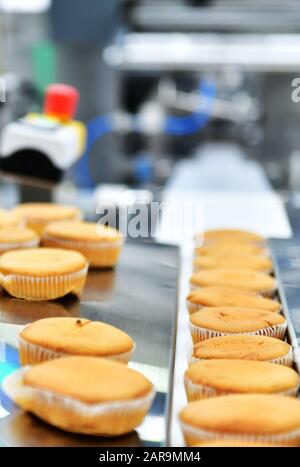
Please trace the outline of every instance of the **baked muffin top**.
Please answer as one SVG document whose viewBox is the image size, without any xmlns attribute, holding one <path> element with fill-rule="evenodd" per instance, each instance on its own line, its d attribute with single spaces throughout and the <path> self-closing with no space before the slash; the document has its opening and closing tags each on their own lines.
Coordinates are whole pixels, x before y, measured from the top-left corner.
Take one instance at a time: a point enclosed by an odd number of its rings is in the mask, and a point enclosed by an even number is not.
<svg viewBox="0 0 300 467">
<path fill-rule="evenodd" d="M 252 332 L 272 326 L 280 325 L 286 322 L 285 318 L 279 314 L 263 310 L 249 308 L 235 307 L 212 307 L 210 308 L 204 308 L 197 312 L 191 315 L 190 320 L 193 325 L 204 328 L 216 331 L 223 332 L 233 333 Z"/>
<path fill-rule="evenodd" d="M 212 256 L 200 256 L 195 258 L 194 263 L 194 268 L 199 270 L 203 269 L 207 270 L 214 269 L 230 268 L 231 269 L 241 269 L 257 271 L 265 272 L 269 272 L 273 270 L 272 261 L 267 257 L 257 255 L 245 256 L 226 256 L 218 255 Z"/>
<path fill-rule="evenodd" d="M 291 351 L 291 347 L 288 343 L 281 340 L 266 336 L 252 335 L 246 335 L 240 334 L 238 335 L 234 335 L 222 336 L 208 339 L 195 345 L 193 352 L 194 357 L 201 359 L 240 359 L 262 361 L 272 360 L 286 355 Z"/>
<path fill-rule="evenodd" d="M 294 389 L 299 385 L 300 378 L 296 371 L 289 367 L 268 362 L 247 360 L 221 359 L 216 359 L 212 360 L 204 360 L 193 364 L 186 370 L 185 375 L 186 380 L 190 381 L 194 384 L 210 387 L 220 391 L 239 393 L 279 393 Z"/>
<path fill-rule="evenodd" d="M 119 241 L 122 237 L 119 231 L 111 227 L 109 227 L 99 223 L 86 222 L 82 221 L 62 221 L 62 222 L 49 223 L 44 232 L 44 235 L 47 236 L 65 240 L 70 240 L 100 242 L 114 242 Z"/>
<path fill-rule="evenodd" d="M 276 290 L 276 280 L 268 275 L 263 273 L 238 269 L 216 269 L 218 270 L 201 271 L 193 274 L 190 281 L 193 285 L 201 287 L 214 286 L 227 286 L 255 292 L 274 291 Z"/>
<path fill-rule="evenodd" d="M 26 203 L 20 204 L 13 209 L 13 213 L 24 219 L 29 222 L 42 221 L 49 222 L 57 220 L 73 219 L 77 219 L 81 217 L 81 213 L 80 209 L 74 206 L 67 205 L 63 205 L 51 203 L 43 203 L 38 202 L 34 203 Z"/>
<path fill-rule="evenodd" d="M 133 341 L 126 333 L 115 327 L 102 322 L 92 321 L 87 319 L 67 317 L 54 317 L 39 320 L 27 325 L 24 330 L 20 333 L 20 337 L 27 342 L 58 352 L 74 355 L 109 356 L 124 353 L 132 350 L 134 345 Z"/>
<path fill-rule="evenodd" d="M 87 262 L 83 255 L 76 251 L 52 248 L 27 248 L 4 253 L 0 258 L 0 271 L 4 274 L 19 274 L 38 277 L 46 277 L 50 275 L 57 275 L 79 271 L 80 270 L 87 266 Z"/>
<path fill-rule="evenodd" d="M 122 364 L 104 359 L 95 357 L 66 357 L 44 362 L 29 368 L 25 373 L 23 377 L 23 385 L 49 391 L 91 404 L 97 403 L 130 400 L 145 396 L 150 393 L 153 387 L 149 380 L 140 373 Z"/>
<path fill-rule="evenodd" d="M 1 228 L 0 229 L 0 245 L 3 244 L 8 244 L 22 242 L 26 242 L 37 241 L 39 240 L 39 236 L 32 230 L 28 228 L 24 228 L 16 226 L 9 226 Z"/>
<path fill-rule="evenodd" d="M 230 306 L 234 307 L 238 306 L 262 309 L 275 312 L 280 312 L 281 308 L 281 305 L 278 301 L 260 296 L 250 292 L 250 291 L 227 287 L 212 287 L 205 287 L 193 290 L 188 296 L 187 299 L 193 303 L 205 306 Z"/>
<path fill-rule="evenodd" d="M 14 212 L 6 210 L 0 208 L 0 228 L 12 226 L 16 226 L 20 225 L 21 220 L 19 216 Z"/>
<path fill-rule="evenodd" d="M 227 242 L 231 241 L 233 242 L 237 241 L 242 242 L 263 242 L 264 238 L 260 235 L 256 233 L 245 230 L 237 229 L 211 229 L 213 230 L 208 230 L 204 232 L 204 241 L 215 241 L 220 242 L 224 241 Z"/>
<path fill-rule="evenodd" d="M 257 394 L 239 394 L 237 395 L 229 395 L 212 398 L 189 403 L 180 413 L 180 417 L 183 422 L 198 428 L 223 433 L 259 435 L 272 435 L 286 433 L 300 428 L 300 401 L 295 398 L 275 395 Z"/>
<path fill-rule="evenodd" d="M 235 242 L 233 243 L 222 243 L 206 244 L 203 246 L 196 248 L 195 251 L 196 256 L 219 256 L 224 255 L 232 257 L 235 256 L 240 256 L 259 255 L 266 256 L 266 249 L 262 246 L 257 245 L 253 244 L 248 244 Z"/>
</svg>

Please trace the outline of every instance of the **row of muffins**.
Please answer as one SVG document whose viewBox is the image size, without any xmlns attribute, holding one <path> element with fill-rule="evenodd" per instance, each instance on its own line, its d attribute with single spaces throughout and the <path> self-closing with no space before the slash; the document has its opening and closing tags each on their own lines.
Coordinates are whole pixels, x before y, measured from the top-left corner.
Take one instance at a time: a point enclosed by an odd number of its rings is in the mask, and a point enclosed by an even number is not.
<svg viewBox="0 0 300 467">
<path fill-rule="evenodd" d="M 184 379 L 188 404 L 179 414 L 181 426 L 187 446 L 200 446 L 300 445 L 300 402 L 295 397 L 298 392 L 300 380 L 296 371 L 292 369 L 293 355 L 291 346 L 284 340 L 288 323 L 281 314 L 281 305 L 274 297 L 277 288 L 276 279 L 271 275 L 273 268 L 264 239 L 250 232 L 234 230 L 215 230 L 206 233 L 204 246 L 195 248 L 194 273 L 191 278 L 191 292 L 187 298 L 187 307 L 190 314 L 190 328 L 194 347 Z"/>
<path fill-rule="evenodd" d="M 123 238 L 120 232 L 113 228 L 96 223 L 81 221 L 82 214 L 78 208 L 47 203 L 27 203 L 16 207 L 11 211 L 0 210 L 0 283 L 6 291 L 14 297 L 32 300 L 49 300 L 58 298 L 70 293 L 80 296 L 85 283 L 88 266 L 100 268 L 114 267 L 117 263 L 123 243 Z M 38 248 L 41 243 L 42 248 Z"/>
<path fill-rule="evenodd" d="M 3 390 L 19 407 L 35 415 L 53 426 L 72 432 L 106 436 L 117 436 L 130 432 L 140 424 L 150 408 L 155 392 L 152 384 L 144 375 L 126 366 L 135 348 L 135 344 L 129 335 L 117 328 L 106 323 L 68 317 L 70 318 L 48 318 L 36 321 L 26 326 L 19 335 L 19 354 L 22 367 L 7 377 L 3 383 Z"/>
<path fill-rule="evenodd" d="M 118 436 L 131 431 L 139 425 L 150 408 L 154 395 L 153 384 L 140 373 L 126 366 L 135 348 L 135 342 L 124 332 L 108 324 L 84 319 L 55 317 L 39 320 L 26 326 L 19 336 L 19 357 L 22 368 L 7 377 L 3 383 L 3 390 L 21 408 L 32 413 L 52 425 L 71 432 L 109 436 Z M 45 300 L 57 298 L 70 292 L 80 294 L 84 286 L 88 264 L 94 267 L 110 267 L 116 264 L 122 244 L 122 236 L 114 229 L 80 221 L 81 215 L 77 208 L 48 204 L 32 203 L 18 207 L 6 215 L 22 221 L 20 225 L 10 225 L 10 236 L 15 235 L 14 249 L 10 245 L 0 258 L 1 283 L 11 295 L 32 300 Z M 40 241 L 43 248 L 35 248 L 19 241 L 24 231 L 36 239 L 37 247 Z M 8 234 L 8 226 L 2 226 L 0 213 L 0 239 Z"/>
</svg>

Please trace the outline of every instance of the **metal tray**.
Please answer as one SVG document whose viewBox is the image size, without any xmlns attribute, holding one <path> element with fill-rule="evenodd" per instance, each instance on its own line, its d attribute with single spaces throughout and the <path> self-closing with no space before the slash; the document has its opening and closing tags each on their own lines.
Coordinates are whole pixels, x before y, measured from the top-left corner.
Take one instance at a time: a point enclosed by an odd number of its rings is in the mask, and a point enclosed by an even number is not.
<svg viewBox="0 0 300 467">
<path fill-rule="evenodd" d="M 274 269 L 274 275 L 278 282 L 278 298 L 282 305 L 282 312 L 286 319 L 288 324 L 287 333 L 287 341 L 293 346 L 294 363 L 294 367 L 300 375 L 300 350 L 299 346 L 300 340 L 300 251 L 299 242 L 294 238 L 287 240 L 269 240 L 269 247 L 271 252 Z"/>
<path fill-rule="evenodd" d="M 43 423 L 35 417 L 21 411 L 0 392 L 0 446 L 166 446 L 169 429 L 169 415 L 173 369 L 173 357 L 176 327 L 177 307 L 177 282 L 179 255 L 176 247 L 153 243 L 126 242 L 117 271 L 110 270 L 102 271 L 93 270 L 89 272 L 84 293 L 80 301 L 70 297 L 52 302 L 28 302 L 11 298 L 5 293 L 0 294 L 0 323 L 2 338 L 7 342 L 13 343 L 19 327 L 40 317 L 55 316 L 80 316 L 95 320 L 101 320 L 119 327 L 130 334 L 137 344 L 131 367 L 141 371 L 155 384 L 157 392 L 150 412 L 143 423 L 134 433 L 118 438 L 105 438 L 84 436 L 67 433 Z M 0 376 L 18 366 L 17 350 L 10 345 L 5 346 L 5 362 L 0 364 Z"/>
</svg>

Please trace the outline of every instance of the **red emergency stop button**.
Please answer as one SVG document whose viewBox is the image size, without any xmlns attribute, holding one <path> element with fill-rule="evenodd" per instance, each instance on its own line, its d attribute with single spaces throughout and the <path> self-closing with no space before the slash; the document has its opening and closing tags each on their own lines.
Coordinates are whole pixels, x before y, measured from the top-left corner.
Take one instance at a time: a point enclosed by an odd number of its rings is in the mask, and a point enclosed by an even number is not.
<svg viewBox="0 0 300 467">
<path fill-rule="evenodd" d="M 44 113 L 50 115 L 63 119 L 71 120 L 75 115 L 79 98 L 79 94 L 78 90 L 74 87 L 64 84 L 52 84 L 47 87 L 45 96 L 44 107 Z"/>
</svg>

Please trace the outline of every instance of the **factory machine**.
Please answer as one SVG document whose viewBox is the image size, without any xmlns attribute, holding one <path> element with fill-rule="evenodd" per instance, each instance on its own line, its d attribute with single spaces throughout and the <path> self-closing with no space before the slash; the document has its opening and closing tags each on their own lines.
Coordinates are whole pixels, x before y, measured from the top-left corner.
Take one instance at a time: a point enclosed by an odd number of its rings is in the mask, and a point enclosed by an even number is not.
<svg viewBox="0 0 300 467">
<path fill-rule="evenodd" d="M 51 12 L 51 29 L 57 44 L 60 72 L 56 83 L 64 83 L 64 87 L 49 88 L 44 109 L 50 119 L 35 114 L 3 124 L 0 146 L 0 165 L 5 175 L 13 175 L 17 183 L 3 182 L 2 189 L 7 207 L 21 200 L 51 200 L 76 204 L 85 210 L 88 218 L 95 219 L 106 205 L 133 209 L 156 202 L 174 203 L 179 211 L 184 204 L 196 206 L 196 224 L 185 220 L 189 230 L 184 239 L 177 236 L 182 218 L 178 215 L 171 229 L 163 214 L 154 217 L 139 238 L 128 238 L 120 265 L 116 271 L 90 272 L 86 291 L 80 303 L 68 299 L 48 304 L 42 309 L 45 315 L 83 316 L 122 325 L 139 343 L 133 365 L 153 379 L 158 391 L 151 412 L 139 430 L 121 440 L 108 440 L 111 446 L 181 446 L 183 442 L 175 415 L 183 403 L 183 387 L 178 378 L 187 362 L 176 349 L 185 348 L 188 337 L 185 306 L 192 240 L 196 228 L 231 227 L 257 231 L 268 238 L 279 283 L 279 295 L 289 327 L 288 340 L 296 345 L 300 332 L 297 315 L 300 307 L 299 280 L 300 226 L 299 221 L 300 149 L 299 126 L 300 109 L 297 94 L 300 78 L 300 7 L 293 0 L 281 1 L 217 1 L 151 0 L 91 2 L 86 21 L 89 27 L 83 27 L 78 14 L 68 17 L 68 10 L 79 11 L 83 2 L 54 0 Z M 19 413 L 3 400 L 3 417 L 0 421 L 0 444 L 25 445 L 108 445 L 106 440 L 76 436 L 53 430 L 26 415 Z M 13 343 L 15 334 L 19 327 L 32 320 L 33 309 L 1 297 L 0 331 L 7 341 L 6 364 L 14 368 L 19 364 Z M 62 91 L 72 108 L 62 117 L 56 102 L 58 90 Z M 34 140 L 34 151 L 21 151 L 19 135 L 26 133 L 26 138 Z M 42 172 L 28 173 L 29 164 L 39 165 L 45 158 L 52 163 Z M 58 136 L 65 158 L 57 156 L 57 148 L 52 154 L 49 135 L 52 143 Z M 79 91 L 81 98 L 76 117 L 86 126 L 72 122 Z M 16 152 L 27 160 L 23 165 L 14 161 Z M 13 308 L 13 322 L 7 317 Z M 54 111 L 49 111 L 54 96 Z"/>
</svg>

